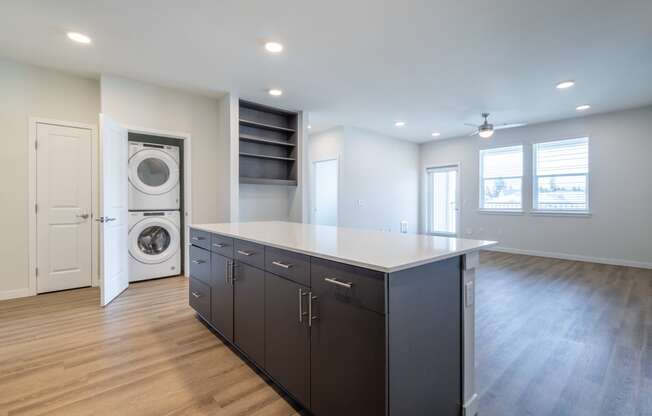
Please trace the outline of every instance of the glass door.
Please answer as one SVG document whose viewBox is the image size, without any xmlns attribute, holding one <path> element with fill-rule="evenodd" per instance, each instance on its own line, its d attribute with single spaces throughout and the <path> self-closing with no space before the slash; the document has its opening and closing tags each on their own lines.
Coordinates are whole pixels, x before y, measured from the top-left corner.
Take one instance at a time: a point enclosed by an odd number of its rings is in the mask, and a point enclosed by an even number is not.
<svg viewBox="0 0 652 416">
<path fill-rule="evenodd" d="M 459 200 L 459 165 L 427 168 L 428 204 L 428 233 L 436 235 L 455 236 L 459 234 L 460 223 L 458 202 Z"/>
</svg>

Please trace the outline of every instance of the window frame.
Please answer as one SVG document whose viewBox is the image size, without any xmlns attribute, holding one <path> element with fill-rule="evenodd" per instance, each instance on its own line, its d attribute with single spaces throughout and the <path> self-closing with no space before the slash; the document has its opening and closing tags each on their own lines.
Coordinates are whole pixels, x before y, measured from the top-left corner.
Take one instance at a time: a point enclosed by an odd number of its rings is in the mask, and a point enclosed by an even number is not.
<svg viewBox="0 0 652 416">
<path fill-rule="evenodd" d="M 553 139 L 543 140 L 532 143 L 532 179 L 531 183 L 532 189 L 532 203 L 531 212 L 533 215 L 572 216 L 591 216 L 590 189 L 591 182 L 590 177 L 591 170 L 590 155 L 590 138 L 587 136 L 576 137 L 559 139 Z M 548 143 L 561 142 L 576 140 L 580 140 L 585 139 L 587 143 L 587 173 L 583 174 L 579 174 L 541 175 L 537 175 L 537 145 Z M 585 176 L 586 180 L 586 189 L 585 193 L 586 209 L 538 209 L 538 178 L 553 177 L 563 177 L 565 176 Z"/>
<path fill-rule="evenodd" d="M 524 188 L 525 148 L 524 144 L 516 144 L 514 145 L 510 145 L 480 149 L 479 154 L 479 201 L 478 208 L 479 212 L 490 213 L 522 214 L 524 211 Z M 521 185 L 520 204 L 520 208 L 489 208 L 485 207 L 485 197 L 484 192 L 485 188 L 484 184 L 485 180 L 494 180 L 497 179 L 520 179 Z M 494 152 L 498 153 L 498 150 L 514 149 L 516 148 L 520 148 L 521 154 L 521 176 L 504 176 L 484 179 L 484 159 L 483 154 L 486 152 Z"/>
</svg>

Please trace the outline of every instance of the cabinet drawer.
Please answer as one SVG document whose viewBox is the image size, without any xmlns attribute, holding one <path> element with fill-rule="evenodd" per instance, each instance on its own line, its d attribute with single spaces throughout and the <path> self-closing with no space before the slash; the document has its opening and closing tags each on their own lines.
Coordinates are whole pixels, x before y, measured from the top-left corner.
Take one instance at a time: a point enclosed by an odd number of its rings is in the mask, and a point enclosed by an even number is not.
<svg viewBox="0 0 652 416">
<path fill-rule="evenodd" d="M 380 313 L 385 313 L 384 273 L 348 265 L 332 261 L 311 257 L 311 284 L 312 292 L 320 296 L 332 298 L 337 301 L 354 305 Z"/>
<path fill-rule="evenodd" d="M 191 277 L 189 284 L 189 303 L 192 308 L 196 310 L 200 316 L 209 322 L 211 315 L 210 286 L 198 280 Z"/>
<path fill-rule="evenodd" d="M 210 250 L 214 252 L 222 255 L 226 257 L 233 258 L 234 248 L 234 242 L 233 238 L 223 236 L 214 234 L 213 233 L 211 241 L 211 246 Z"/>
<path fill-rule="evenodd" d="M 211 284 L 210 274 L 211 276 L 210 252 L 201 248 L 191 245 L 189 255 L 190 277 L 201 281 L 209 285 Z"/>
<path fill-rule="evenodd" d="M 309 286 L 310 258 L 303 254 L 293 252 L 265 246 L 265 270 L 288 279 L 305 286 Z"/>
<path fill-rule="evenodd" d="M 235 240 L 234 243 L 235 247 L 234 258 L 244 263 L 263 269 L 264 267 L 264 246 L 259 244 L 241 240 Z"/>
<path fill-rule="evenodd" d="M 190 243 L 195 246 L 204 248 L 205 249 L 210 249 L 211 240 L 211 236 L 208 232 L 191 228 L 190 231 Z"/>
</svg>

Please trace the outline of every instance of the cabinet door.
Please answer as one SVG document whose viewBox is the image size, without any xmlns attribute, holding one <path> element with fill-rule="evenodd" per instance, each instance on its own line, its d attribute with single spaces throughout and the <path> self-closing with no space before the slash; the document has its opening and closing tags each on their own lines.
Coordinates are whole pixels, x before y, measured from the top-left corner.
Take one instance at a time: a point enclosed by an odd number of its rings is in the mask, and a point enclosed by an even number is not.
<svg viewBox="0 0 652 416">
<path fill-rule="evenodd" d="M 308 288 L 270 273 L 265 273 L 265 367 L 267 372 L 301 403 L 309 408 L 309 332 L 307 318 Z"/>
<path fill-rule="evenodd" d="M 264 315 L 265 311 L 264 307 L 265 279 L 264 271 L 240 262 L 236 260 L 234 278 L 234 343 L 251 359 L 264 368 Z"/>
<path fill-rule="evenodd" d="M 233 291 L 233 287 L 230 281 L 230 276 L 231 260 L 221 255 L 211 252 L 211 324 L 226 338 L 230 341 L 233 341 L 233 302 L 234 296 Z"/>
<path fill-rule="evenodd" d="M 316 416 L 329 415 L 347 416 L 360 415 L 385 415 L 385 320 L 383 314 L 364 308 L 350 300 L 346 293 L 348 289 L 330 285 L 322 279 L 312 279 L 312 313 L 310 350 L 311 410 Z"/>
</svg>

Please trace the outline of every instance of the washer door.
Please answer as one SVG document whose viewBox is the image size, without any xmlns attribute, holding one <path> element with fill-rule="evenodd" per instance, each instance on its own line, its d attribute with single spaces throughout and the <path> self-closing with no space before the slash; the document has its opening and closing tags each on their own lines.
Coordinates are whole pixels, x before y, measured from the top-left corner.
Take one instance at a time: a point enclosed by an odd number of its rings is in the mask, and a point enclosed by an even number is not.
<svg viewBox="0 0 652 416">
<path fill-rule="evenodd" d="M 155 264 L 163 262 L 169 259 L 178 251 L 180 239 L 178 228 L 173 223 L 162 217 L 152 217 L 144 219 L 136 224 L 131 230 L 129 234 L 130 238 L 130 254 L 138 261 L 142 263 Z"/>
<path fill-rule="evenodd" d="M 158 195 L 166 193 L 170 191 L 178 184 L 179 178 L 179 168 L 177 162 L 168 154 L 163 151 L 155 149 L 146 149 L 138 152 L 131 157 L 129 161 L 129 181 L 141 192 L 151 195 Z"/>
</svg>

